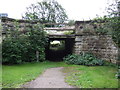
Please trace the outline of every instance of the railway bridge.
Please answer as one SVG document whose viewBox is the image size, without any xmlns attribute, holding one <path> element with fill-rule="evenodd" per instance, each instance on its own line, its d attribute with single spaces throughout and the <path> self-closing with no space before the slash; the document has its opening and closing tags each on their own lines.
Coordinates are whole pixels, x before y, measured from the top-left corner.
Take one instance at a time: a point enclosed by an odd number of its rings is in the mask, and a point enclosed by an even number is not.
<svg viewBox="0 0 120 90">
<path fill-rule="evenodd" d="M 104 21 L 100 22 L 93 21 L 89 20 L 91 21 L 76 21 L 71 27 L 69 24 L 65 23 L 49 23 L 49 25 L 53 26 L 55 27 L 45 27 L 44 30 L 45 31 L 47 32 L 49 40 L 49 44 L 46 48 L 47 56 L 55 57 L 53 56 L 59 55 L 60 58 L 62 58 L 68 54 L 72 54 L 73 53 L 78 54 L 82 52 L 84 53 L 88 52 L 92 53 L 96 56 L 105 60 L 109 61 L 113 63 L 116 63 L 118 55 L 118 48 L 114 42 L 113 41 L 111 35 L 109 35 L 102 33 L 97 32 L 95 31 L 100 29 L 101 25 L 105 23 Z M 2 35 L 3 39 L 7 30 L 13 30 L 15 28 L 14 25 L 15 22 L 19 23 L 19 28 L 22 32 L 23 31 L 27 28 L 25 27 L 30 27 L 34 24 L 43 24 L 47 25 L 48 23 L 41 23 L 38 21 L 19 20 L 18 20 L 10 18 L 1 18 L 2 31 Z M 61 51 L 56 54 L 56 52 L 50 51 L 50 42 L 55 41 L 55 40 L 59 41 L 63 43 L 64 43 L 64 50 Z"/>
</svg>

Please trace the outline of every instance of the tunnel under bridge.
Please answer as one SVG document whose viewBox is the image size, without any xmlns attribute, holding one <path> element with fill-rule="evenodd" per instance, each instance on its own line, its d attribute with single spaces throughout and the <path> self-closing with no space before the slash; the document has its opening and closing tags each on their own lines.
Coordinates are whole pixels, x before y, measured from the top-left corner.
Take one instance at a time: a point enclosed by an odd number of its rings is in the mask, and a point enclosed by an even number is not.
<svg viewBox="0 0 120 90">
<path fill-rule="evenodd" d="M 74 35 L 49 35 L 48 40 L 49 38 L 48 43 L 48 45 L 46 47 L 46 51 L 45 49 L 46 54 L 46 58 L 47 60 L 56 61 L 62 61 L 64 57 L 68 55 L 68 54 L 72 54 L 74 49 L 75 37 Z M 56 42 L 54 41 L 58 42 L 58 46 L 57 44 L 56 46 L 51 44 L 51 42 Z"/>
</svg>

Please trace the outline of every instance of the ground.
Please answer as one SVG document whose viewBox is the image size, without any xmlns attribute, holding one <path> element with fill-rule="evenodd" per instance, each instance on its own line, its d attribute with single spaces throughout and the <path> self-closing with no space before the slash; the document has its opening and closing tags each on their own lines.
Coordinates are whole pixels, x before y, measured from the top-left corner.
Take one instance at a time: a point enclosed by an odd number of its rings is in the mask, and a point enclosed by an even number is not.
<svg viewBox="0 0 120 90">
<path fill-rule="evenodd" d="M 53 88 L 55 87 L 62 88 L 73 88 L 73 86 L 77 87 L 78 88 L 118 88 L 118 80 L 116 77 L 117 69 L 118 71 L 117 67 L 111 66 L 93 66 L 75 65 L 70 65 L 66 64 L 63 62 L 51 62 L 48 61 L 44 62 L 36 62 L 26 63 L 18 65 L 3 65 L 2 68 L 2 87 L 5 88 L 19 88 L 24 87 L 28 88 L 43 87 L 47 88 L 46 86 Z M 1 84 L 1 80 L 0 82 Z"/>
<path fill-rule="evenodd" d="M 58 68 L 53 68 L 47 69 L 44 73 L 34 80 L 30 82 L 29 82 L 21 87 L 24 88 L 76 88 L 72 86 L 71 86 L 66 83 L 65 83 L 64 79 L 65 77 L 64 73 L 62 73 L 61 69 L 62 71 L 63 67 L 56 67 Z"/>
</svg>

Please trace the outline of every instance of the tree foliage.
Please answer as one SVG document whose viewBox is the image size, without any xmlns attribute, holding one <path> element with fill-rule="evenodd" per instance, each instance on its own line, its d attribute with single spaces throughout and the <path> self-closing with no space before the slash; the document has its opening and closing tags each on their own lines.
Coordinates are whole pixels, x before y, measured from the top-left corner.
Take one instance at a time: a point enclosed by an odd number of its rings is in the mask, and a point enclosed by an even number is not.
<svg viewBox="0 0 120 90">
<path fill-rule="evenodd" d="M 120 1 L 118 0 L 116 0 L 115 4 L 113 4 L 109 6 L 108 10 L 109 16 L 108 14 L 109 20 L 109 27 L 111 28 L 113 40 L 117 43 L 117 44 L 120 48 Z"/>
<path fill-rule="evenodd" d="M 98 31 L 96 32 L 101 32 L 112 35 L 112 37 L 115 43 L 120 47 L 120 4 L 119 0 L 115 0 L 117 1 L 113 4 L 108 6 L 110 7 L 107 8 L 108 15 L 107 15 L 103 17 L 99 17 L 95 19 L 98 23 L 99 22 L 104 21 L 104 23 L 101 23 L 100 27 L 96 29 Z"/>
<path fill-rule="evenodd" d="M 28 62 L 37 61 L 36 52 L 39 52 L 39 61 L 44 61 L 45 59 L 45 51 L 44 53 L 46 43 L 47 41 L 47 39 L 41 25 L 33 25 L 31 29 L 30 27 L 26 29 L 28 31 L 25 33 L 20 33 L 22 32 L 18 30 L 19 25 L 17 26 L 16 26 L 15 30 L 10 31 L 9 35 L 7 35 L 7 37 L 3 39 L 2 46 L 2 51 L 3 59 L 2 63 L 5 64 L 17 64 L 25 62 Z"/>
<path fill-rule="evenodd" d="M 75 20 L 69 20 L 68 24 L 69 26 L 73 26 L 75 24 Z"/>
<path fill-rule="evenodd" d="M 62 23 L 67 20 L 68 17 L 67 16 L 65 12 L 65 10 L 57 1 L 51 0 L 53 1 L 47 0 L 49 1 L 45 0 L 47 1 L 37 2 L 37 4 L 31 4 L 31 6 L 27 7 L 27 10 L 24 16 L 23 17 L 24 19 L 33 20 L 39 20 L 44 23 L 45 22 L 60 23 Z"/>
</svg>

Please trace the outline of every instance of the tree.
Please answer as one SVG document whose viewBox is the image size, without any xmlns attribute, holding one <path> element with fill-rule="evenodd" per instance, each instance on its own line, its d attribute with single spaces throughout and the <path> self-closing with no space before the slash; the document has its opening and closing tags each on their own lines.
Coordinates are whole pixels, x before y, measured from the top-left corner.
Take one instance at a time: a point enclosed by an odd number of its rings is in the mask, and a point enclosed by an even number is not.
<svg viewBox="0 0 120 90">
<path fill-rule="evenodd" d="M 73 26 L 75 24 L 75 20 L 69 20 L 68 23 L 69 26 Z"/>
<path fill-rule="evenodd" d="M 57 1 L 51 0 L 53 1 L 47 0 L 45 2 L 45 0 L 41 2 L 37 2 L 37 4 L 31 4 L 31 6 L 27 7 L 27 12 L 26 10 L 24 17 L 23 15 L 23 19 L 32 20 L 38 20 L 42 22 L 43 23 L 47 22 L 56 23 L 61 23 L 65 22 L 68 18 L 65 12 L 65 10 Z"/>
<path fill-rule="evenodd" d="M 107 15 L 103 17 L 98 17 L 94 19 L 95 21 L 99 22 L 104 21 L 103 25 L 102 26 L 102 22 L 100 28 L 97 28 L 98 33 L 99 32 L 103 32 L 104 33 L 105 31 L 105 34 L 110 34 L 112 37 L 114 41 L 118 46 L 119 48 L 120 46 L 120 1 L 119 0 L 115 0 L 115 2 L 107 7 L 107 9 L 108 15 Z"/>
<path fill-rule="evenodd" d="M 19 31 L 19 27 L 20 25 L 19 22 L 17 26 L 16 24 L 14 30 L 12 30 L 9 32 L 9 36 L 3 39 L 2 44 L 2 64 L 18 64 L 26 62 L 31 62 L 38 61 L 36 62 L 40 61 L 41 62 L 45 60 L 45 47 L 47 43 L 48 38 L 47 40 L 46 34 L 43 30 L 43 26 L 40 24 L 38 24 L 34 25 L 33 23 L 32 27 L 27 27 L 26 29 L 26 33 L 21 33 L 21 31 Z"/>
<path fill-rule="evenodd" d="M 113 40 L 116 42 L 119 47 L 120 47 L 120 1 L 118 0 L 116 0 L 115 4 L 110 5 L 108 9 L 109 15 L 109 27 L 113 28 L 111 29 L 112 33 Z"/>
</svg>

